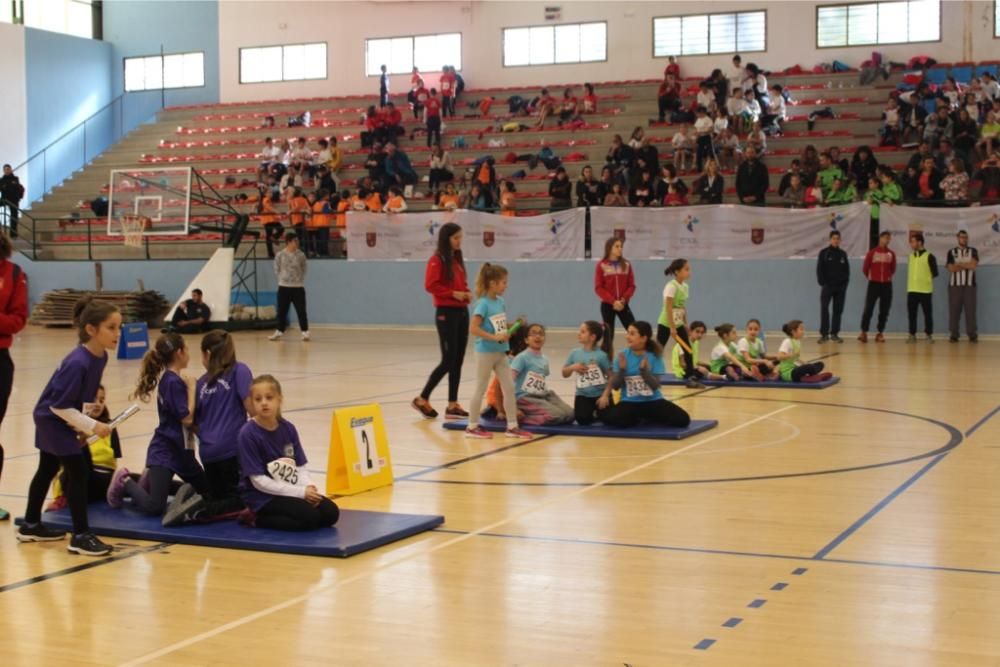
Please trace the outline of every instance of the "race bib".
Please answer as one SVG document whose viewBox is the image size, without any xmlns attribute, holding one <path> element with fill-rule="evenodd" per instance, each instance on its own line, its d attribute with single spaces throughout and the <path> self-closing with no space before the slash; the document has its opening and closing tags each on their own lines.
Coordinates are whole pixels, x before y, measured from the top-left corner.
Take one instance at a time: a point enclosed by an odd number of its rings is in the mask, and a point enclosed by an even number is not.
<svg viewBox="0 0 1000 667">
<path fill-rule="evenodd" d="M 532 395 L 543 395 L 547 393 L 545 376 L 533 371 L 527 371 L 522 388 L 525 393 Z"/>
<path fill-rule="evenodd" d="M 625 376 L 626 392 L 628 396 L 653 396 L 653 391 L 646 383 L 642 376 L 637 375 L 635 376 Z"/>
<path fill-rule="evenodd" d="M 498 334 L 507 332 L 507 322 L 505 313 L 500 313 L 495 315 L 490 316 L 489 320 L 494 329 L 494 333 Z"/>
<path fill-rule="evenodd" d="M 576 385 L 578 389 L 584 389 L 596 387 L 603 387 L 606 383 L 606 378 L 602 369 L 596 365 L 589 365 L 584 373 L 577 373 L 577 378 Z"/>
<path fill-rule="evenodd" d="M 272 479 L 285 483 L 293 485 L 298 485 L 299 479 L 298 471 L 294 460 L 290 458 L 280 458 L 270 462 L 267 466 L 267 470 Z"/>
<path fill-rule="evenodd" d="M 672 309 L 673 323 L 675 327 L 683 326 L 685 324 L 686 308 L 679 308 L 675 306 Z"/>
</svg>

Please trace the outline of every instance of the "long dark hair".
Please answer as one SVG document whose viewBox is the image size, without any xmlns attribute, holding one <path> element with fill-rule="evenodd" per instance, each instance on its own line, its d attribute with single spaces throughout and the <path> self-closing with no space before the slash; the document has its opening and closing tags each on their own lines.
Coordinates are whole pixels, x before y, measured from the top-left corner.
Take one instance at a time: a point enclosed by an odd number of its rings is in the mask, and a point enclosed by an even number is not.
<svg viewBox="0 0 1000 667">
<path fill-rule="evenodd" d="M 782 330 L 785 334 L 787 336 L 791 338 L 794 331 L 798 329 L 803 324 L 803 320 L 793 319 L 786 323 L 782 326 Z"/>
<path fill-rule="evenodd" d="M 158 384 L 161 375 L 167 366 L 173 362 L 178 352 L 185 349 L 185 341 L 181 335 L 172 332 L 162 334 L 145 354 L 142 360 L 138 382 L 132 398 L 138 398 L 144 402 L 148 402 L 151 394 Z"/>
<path fill-rule="evenodd" d="M 677 274 L 684 266 L 688 264 L 688 260 L 683 258 L 678 258 L 673 260 L 669 266 L 665 270 L 665 275 L 669 276 Z"/>
<path fill-rule="evenodd" d="M 438 237 L 437 254 L 443 262 L 445 279 L 449 282 L 453 279 L 453 262 L 457 261 L 464 271 L 465 269 L 462 251 L 460 250 L 454 251 L 451 246 L 451 238 L 457 233 L 461 232 L 462 228 L 456 223 L 449 222 L 444 224 L 439 231 Z"/>
<path fill-rule="evenodd" d="M 110 302 L 97 299 L 92 296 L 85 296 L 77 301 L 74 307 L 72 317 L 73 324 L 77 327 L 79 343 L 87 343 L 92 336 L 85 330 L 88 325 L 97 328 L 114 314 L 119 312 L 119 308 Z"/>
<path fill-rule="evenodd" d="M 653 336 L 653 332 L 652 327 L 649 322 L 643 321 L 635 321 L 630 326 L 634 327 L 639 335 L 647 339 L 645 347 L 645 351 L 659 357 L 662 353 L 662 349 Z"/>
<path fill-rule="evenodd" d="M 607 335 L 607 325 L 593 320 L 588 320 L 583 323 L 591 334 L 595 336 L 595 343 L 600 343 L 600 348 L 610 359 L 612 355 L 612 350 L 610 336 Z"/>
<path fill-rule="evenodd" d="M 221 330 L 214 330 L 209 332 L 202 338 L 201 347 L 202 352 L 207 352 L 209 356 L 206 367 L 209 385 L 234 367 L 237 361 L 235 347 L 232 337 L 228 332 Z"/>
<path fill-rule="evenodd" d="M 608 261 L 611 250 L 616 242 L 621 242 L 624 247 L 624 241 L 614 236 L 606 239 L 603 259 Z M 625 258 L 623 252 L 619 259 L 619 260 L 626 269 L 628 268 L 628 262 Z"/>
</svg>

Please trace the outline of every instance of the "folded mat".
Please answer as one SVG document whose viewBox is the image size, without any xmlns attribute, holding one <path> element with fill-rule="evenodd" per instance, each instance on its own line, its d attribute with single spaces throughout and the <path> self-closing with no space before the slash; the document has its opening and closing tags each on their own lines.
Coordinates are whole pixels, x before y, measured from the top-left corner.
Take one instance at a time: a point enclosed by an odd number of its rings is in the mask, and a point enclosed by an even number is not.
<svg viewBox="0 0 1000 667">
<path fill-rule="evenodd" d="M 333 528 L 304 532 L 290 532 L 246 527 L 234 521 L 167 527 L 161 526 L 161 517 L 149 517 L 126 507 L 118 511 L 102 503 L 89 505 L 89 519 L 91 530 L 97 535 L 180 544 L 317 556 L 348 557 L 434 528 L 444 523 L 444 517 L 437 515 L 417 515 L 341 509 L 339 520 Z M 42 520 L 46 526 L 71 531 L 72 522 L 68 509 L 43 513 Z M 19 525 L 24 521 L 19 518 L 15 521 Z"/>
<path fill-rule="evenodd" d="M 715 387 L 723 387 L 727 386 L 736 387 L 770 388 L 789 389 L 824 389 L 840 382 L 840 377 L 834 376 L 827 380 L 816 383 L 803 383 L 783 381 L 768 381 L 762 382 L 752 381 L 700 380 L 703 385 Z M 669 386 L 684 386 L 687 381 L 672 375 L 660 376 L 661 384 Z"/>
<path fill-rule="evenodd" d="M 683 428 L 671 427 L 645 423 L 629 428 L 611 427 L 598 422 L 588 426 L 574 424 L 538 426 L 524 425 L 525 429 L 532 433 L 542 435 L 572 435 L 584 437 L 596 437 L 650 439 L 681 440 L 714 428 L 718 425 L 718 420 L 692 420 L 688 426 Z M 488 431 L 501 432 L 506 431 L 506 423 L 483 419 L 479 424 Z M 445 421 L 443 427 L 449 430 L 466 430 L 467 420 Z"/>
</svg>

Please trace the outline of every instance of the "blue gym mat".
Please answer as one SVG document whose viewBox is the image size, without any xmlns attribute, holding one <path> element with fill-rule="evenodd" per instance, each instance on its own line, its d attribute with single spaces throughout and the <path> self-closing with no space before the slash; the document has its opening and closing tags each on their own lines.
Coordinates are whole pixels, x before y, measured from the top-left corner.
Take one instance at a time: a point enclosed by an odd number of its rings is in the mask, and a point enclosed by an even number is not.
<svg viewBox="0 0 1000 667">
<path fill-rule="evenodd" d="M 751 381 L 740 381 L 734 382 L 726 380 L 699 380 L 703 385 L 715 387 L 740 387 L 763 388 L 792 389 L 823 389 L 834 385 L 840 382 L 840 377 L 835 376 L 825 381 L 817 383 L 804 383 L 781 381 L 767 381 L 763 382 Z M 672 375 L 660 376 L 661 384 L 671 386 L 685 386 L 687 381 Z"/>
<path fill-rule="evenodd" d="M 714 428 L 718 425 L 718 420 L 692 420 L 687 428 L 668 427 L 651 424 L 643 424 L 630 428 L 620 428 L 607 426 L 599 422 L 588 426 L 573 424 L 545 426 L 535 426 L 525 425 L 525 429 L 532 433 L 542 435 L 573 435 L 585 437 L 601 437 L 639 439 L 681 440 Z M 481 420 L 480 425 L 487 430 L 493 432 L 502 432 L 506 430 L 506 423 L 489 420 Z M 466 430 L 467 420 L 445 421 L 443 427 L 449 430 Z"/>
<path fill-rule="evenodd" d="M 149 517 L 127 508 L 116 510 L 102 503 L 89 505 L 89 520 L 92 531 L 98 535 L 179 544 L 293 554 L 345 558 L 434 528 L 444 523 L 444 517 L 437 515 L 415 515 L 341 509 L 339 520 L 333 528 L 306 532 L 289 532 L 247 527 L 232 521 L 164 528 L 159 517 Z M 45 525 L 70 531 L 72 524 L 68 508 L 60 511 L 43 513 L 42 520 Z M 15 523 L 19 526 L 23 520 L 19 517 Z"/>
</svg>

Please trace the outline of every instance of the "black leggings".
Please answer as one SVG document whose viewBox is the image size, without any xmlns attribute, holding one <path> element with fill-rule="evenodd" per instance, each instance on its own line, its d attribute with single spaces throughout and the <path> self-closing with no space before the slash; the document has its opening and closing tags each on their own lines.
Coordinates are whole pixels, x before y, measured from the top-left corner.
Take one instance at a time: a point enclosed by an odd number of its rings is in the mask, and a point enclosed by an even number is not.
<svg viewBox="0 0 1000 667">
<path fill-rule="evenodd" d="M 576 423 L 586 426 L 592 424 L 597 419 L 604 421 L 603 416 L 610 407 L 602 410 L 596 405 L 600 397 L 591 397 L 576 395 L 574 402 L 574 413 Z"/>
<path fill-rule="evenodd" d="M 791 377 L 793 382 L 801 382 L 804 377 L 821 373 L 824 368 L 824 364 L 821 362 L 814 362 L 801 365 L 792 370 Z"/>
<path fill-rule="evenodd" d="M 443 377 L 447 374 L 449 378 L 448 402 L 457 402 L 463 362 L 468 342 L 470 321 L 468 310 L 464 307 L 437 307 L 435 320 L 439 338 L 441 357 L 439 365 L 432 371 L 421 394 L 423 400 L 428 400 L 431 394 Z"/>
<path fill-rule="evenodd" d="M 125 486 L 126 494 L 131 497 L 133 506 L 145 514 L 152 516 L 161 516 L 166 509 L 168 497 L 172 491 L 172 482 L 175 472 L 164 466 L 150 466 L 147 471 L 147 479 L 149 483 L 149 491 L 144 490 L 135 480 L 130 479 L 126 481 Z M 198 494 L 205 496 L 208 492 L 208 483 L 203 472 L 189 478 L 181 476 L 184 481 L 190 483 Z"/>
<path fill-rule="evenodd" d="M 59 472 L 61 466 L 65 473 L 65 483 L 64 492 L 67 498 L 71 514 L 74 534 L 81 534 L 89 531 L 87 508 L 88 483 L 89 471 L 87 463 L 81 454 L 66 456 L 58 456 L 40 450 L 38 468 L 30 484 L 25 517 L 26 523 L 35 524 L 40 522 L 42 506 L 52 481 Z"/>
<path fill-rule="evenodd" d="M 14 365 L 8 348 L 0 348 L 0 423 L 2 423 L 7 410 L 10 395 L 12 390 L 14 373 Z M 0 449 L 0 469 L 2 469 L 2 449 Z"/>
<path fill-rule="evenodd" d="M 246 507 L 239 493 L 240 470 L 237 456 L 220 461 L 204 464 L 205 474 L 208 486 L 206 499 L 205 517 L 216 517 L 239 512 Z"/>
<path fill-rule="evenodd" d="M 929 336 L 933 334 L 933 318 L 932 295 L 928 293 L 907 292 L 907 307 L 909 331 L 909 335 L 915 335 L 917 331 L 918 311 L 918 307 L 923 311 L 925 328 L 925 333 Z"/>
<path fill-rule="evenodd" d="M 333 526 L 339 518 L 339 509 L 333 501 L 325 497 L 321 501 L 318 506 L 314 506 L 303 499 L 281 496 L 275 496 L 256 513 L 255 527 L 277 530 L 292 531 L 308 531 Z"/>
<path fill-rule="evenodd" d="M 601 307 L 602 322 L 606 325 L 609 342 L 613 342 L 614 337 L 615 317 L 619 319 L 624 329 L 626 329 L 635 322 L 635 318 L 627 302 L 621 311 L 615 311 L 612 305 L 602 302 Z"/>
<path fill-rule="evenodd" d="M 693 357 L 684 346 L 681 346 L 681 355 L 684 368 L 684 378 L 688 379 L 699 376 L 695 368 Z M 661 347 L 665 347 L 670 338 L 670 329 L 662 324 L 658 324 L 656 338 Z M 683 326 L 679 326 L 676 331 L 678 336 L 685 344 L 687 348 L 691 348 L 691 343 L 687 329 Z"/>
<path fill-rule="evenodd" d="M 294 307 L 300 330 L 304 333 L 309 331 L 308 317 L 306 309 L 306 293 L 304 287 L 294 287 L 278 286 L 277 298 L 278 331 L 284 332 L 288 326 L 288 316 L 290 305 Z"/>
<path fill-rule="evenodd" d="M 622 401 L 602 413 L 601 418 L 604 423 L 612 426 L 625 427 L 633 427 L 644 421 L 666 426 L 677 427 L 685 427 L 689 425 L 691 420 L 687 412 L 675 404 L 661 398 L 660 400 L 636 402 L 632 401 Z"/>
</svg>

